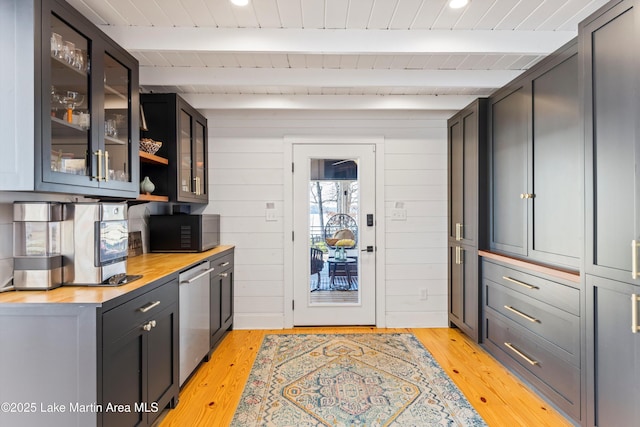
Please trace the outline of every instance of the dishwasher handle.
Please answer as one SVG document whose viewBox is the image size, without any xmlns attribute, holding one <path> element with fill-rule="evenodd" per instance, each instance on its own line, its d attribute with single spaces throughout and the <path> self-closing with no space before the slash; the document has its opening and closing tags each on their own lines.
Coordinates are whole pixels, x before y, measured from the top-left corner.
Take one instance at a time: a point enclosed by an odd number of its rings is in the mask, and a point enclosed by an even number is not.
<svg viewBox="0 0 640 427">
<path fill-rule="evenodd" d="M 192 283 L 202 277 L 214 271 L 216 269 L 212 267 L 193 277 L 187 280 L 182 281 L 179 283 L 184 284 L 188 284 Z"/>
</svg>

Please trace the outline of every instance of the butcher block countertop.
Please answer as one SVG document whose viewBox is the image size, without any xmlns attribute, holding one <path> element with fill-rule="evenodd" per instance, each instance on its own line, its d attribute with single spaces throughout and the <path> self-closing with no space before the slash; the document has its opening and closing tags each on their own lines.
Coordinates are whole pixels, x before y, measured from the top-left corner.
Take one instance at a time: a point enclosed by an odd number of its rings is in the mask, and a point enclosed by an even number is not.
<svg viewBox="0 0 640 427">
<path fill-rule="evenodd" d="M 47 291 L 13 291 L 0 293 L 0 304 L 40 303 L 59 304 L 69 303 L 74 304 L 101 304 L 136 290 L 162 278 L 181 271 L 201 261 L 235 248 L 231 245 L 222 245 L 208 251 L 200 253 L 149 253 L 127 259 L 127 275 L 142 275 L 143 277 L 128 284 L 115 287 L 63 286 Z"/>
</svg>

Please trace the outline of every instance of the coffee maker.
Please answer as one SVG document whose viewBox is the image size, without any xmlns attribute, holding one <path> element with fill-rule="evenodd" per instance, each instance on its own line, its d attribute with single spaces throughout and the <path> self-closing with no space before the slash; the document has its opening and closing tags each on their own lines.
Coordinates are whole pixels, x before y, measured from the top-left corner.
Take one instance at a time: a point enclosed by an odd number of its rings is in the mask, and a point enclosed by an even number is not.
<svg viewBox="0 0 640 427">
<path fill-rule="evenodd" d="M 127 209 L 126 203 L 79 202 L 65 205 L 65 214 L 67 219 L 63 223 L 63 240 L 62 244 L 63 260 L 63 275 L 64 285 L 84 285 L 88 286 L 113 285 L 123 284 L 127 279 L 126 273 L 128 245 L 128 232 Z"/>
</svg>

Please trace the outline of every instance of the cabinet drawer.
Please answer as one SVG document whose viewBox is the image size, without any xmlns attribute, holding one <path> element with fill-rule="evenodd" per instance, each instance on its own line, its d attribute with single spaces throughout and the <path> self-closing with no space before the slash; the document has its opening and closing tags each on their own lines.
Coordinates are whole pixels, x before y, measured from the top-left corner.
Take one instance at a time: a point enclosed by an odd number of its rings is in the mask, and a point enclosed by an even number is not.
<svg viewBox="0 0 640 427">
<path fill-rule="evenodd" d="M 546 303 L 577 316 L 580 316 L 580 293 L 577 288 L 522 271 L 491 262 L 484 259 L 482 265 L 482 271 L 483 279 L 487 278 L 498 284 Z"/>
<path fill-rule="evenodd" d="M 558 347 L 558 355 L 576 366 L 580 366 L 580 318 L 541 301 L 534 299 L 487 279 L 483 281 L 486 308 L 491 309 L 548 341 Z"/>
<path fill-rule="evenodd" d="M 225 271 L 233 268 L 234 260 L 234 254 L 235 253 L 231 252 L 222 256 L 214 257 L 210 259 L 210 265 L 215 269 L 213 273 L 214 275 Z"/>
<path fill-rule="evenodd" d="M 580 417 L 580 369 L 555 354 L 550 344 L 526 329 L 508 320 L 503 320 L 491 313 L 487 313 L 485 328 L 485 344 L 493 355 L 503 362 L 506 366 L 513 369 L 530 382 L 562 409 L 575 418 Z"/>
<path fill-rule="evenodd" d="M 178 287 L 176 281 L 172 281 L 154 289 L 104 313 L 103 318 L 103 342 L 108 343 L 113 341 L 132 329 L 142 327 L 144 322 L 150 320 L 170 304 L 178 302 Z"/>
</svg>

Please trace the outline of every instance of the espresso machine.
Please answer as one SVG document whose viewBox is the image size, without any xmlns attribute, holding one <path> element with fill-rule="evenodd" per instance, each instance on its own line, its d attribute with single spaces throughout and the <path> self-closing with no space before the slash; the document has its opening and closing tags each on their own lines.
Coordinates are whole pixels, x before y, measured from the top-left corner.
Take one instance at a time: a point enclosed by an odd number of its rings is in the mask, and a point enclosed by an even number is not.
<svg viewBox="0 0 640 427">
<path fill-rule="evenodd" d="M 46 290 L 56 288 L 62 284 L 61 228 L 63 218 L 63 204 L 55 202 L 14 202 L 13 207 L 14 220 L 13 224 L 14 230 L 14 277 L 13 282 L 15 290 Z"/>
<path fill-rule="evenodd" d="M 64 285 L 100 286 L 115 286 L 124 284 L 142 276 L 127 276 L 128 231 L 127 208 L 126 203 L 80 202 L 65 204 L 65 213 L 66 219 L 63 223 L 62 240 L 63 268 L 63 275 Z"/>
</svg>

